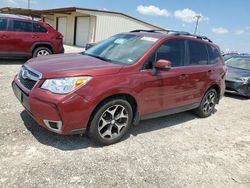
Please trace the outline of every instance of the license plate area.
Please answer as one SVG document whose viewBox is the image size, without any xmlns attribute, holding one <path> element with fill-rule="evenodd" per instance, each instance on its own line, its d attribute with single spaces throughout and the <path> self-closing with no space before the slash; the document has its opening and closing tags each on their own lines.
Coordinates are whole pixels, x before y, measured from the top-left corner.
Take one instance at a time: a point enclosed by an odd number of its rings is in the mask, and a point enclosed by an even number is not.
<svg viewBox="0 0 250 188">
<path fill-rule="evenodd" d="M 14 82 L 12 85 L 14 93 L 17 98 L 25 108 L 29 111 L 30 111 L 29 100 L 29 96 L 28 96 L 24 93 L 22 91 Z"/>
</svg>

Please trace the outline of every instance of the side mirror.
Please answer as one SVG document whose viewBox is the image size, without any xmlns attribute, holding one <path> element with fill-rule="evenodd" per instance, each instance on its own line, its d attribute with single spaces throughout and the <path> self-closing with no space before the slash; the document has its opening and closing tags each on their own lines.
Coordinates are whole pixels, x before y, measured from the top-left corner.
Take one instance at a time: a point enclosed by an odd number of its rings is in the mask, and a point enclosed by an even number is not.
<svg viewBox="0 0 250 188">
<path fill-rule="evenodd" d="M 154 65 L 155 68 L 159 70 L 165 70 L 166 71 L 171 69 L 171 65 L 172 65 L 171 61 L 167 60 L 165 60 L 161 59 L 157 61 Z"/>
</svg>

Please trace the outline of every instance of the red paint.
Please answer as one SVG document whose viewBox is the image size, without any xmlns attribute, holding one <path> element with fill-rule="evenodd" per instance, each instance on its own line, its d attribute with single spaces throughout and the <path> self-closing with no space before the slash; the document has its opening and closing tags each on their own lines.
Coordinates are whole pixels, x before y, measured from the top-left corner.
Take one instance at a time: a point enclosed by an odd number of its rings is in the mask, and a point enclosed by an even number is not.
<svg viewBox="0 0 250 188">
<path fill-rule="evenodd" d="M 172 63 L 170 61 L 166 60 L 165 60 L 159 59 L 161 60 L 158 60 L 154 66 L 155 67 L 159 69 L 164 69 L 162 70 L 166 69 L 164 70 L 168 69 L 167 70 L 171 68 Z"/>
<path fill-rule="evenodd" d="M 0 31 L 0 55 L 11 57 L 10 56 L 22 55 L 31 57 L 33 51 L 37 44 L 38 45 L 43 46 L 44 44 L 48 44 L 52 47 L 53 51 L 54 54 L 58 54 L 63 52 L 64 51 L 63 46 L 63 36 L 49 25 L 42 21 L 36 21 L 28 19 L 17 18 L 9 17 L 0 17 L 0 18 L 5 19 L 7 19 L 9 23 L 8 29 L 12 28 L 10 24 L 12 20 L 25 21 L 39 24 L 43 27 L 46 28 L 47 32 L 46 33 L 32 32 L 16 32 L 8 30 L 4 31 Z"/>
<path fill-rule="evenodd" d="M 167 71 L 159 70 L 157 77 L 152 75 L 152 70 L 142 70 L 143 64 L 160 45 L 167 40 L 175 38 L 189 40 L 202 41 L 188 37 L 175 36 L 171 35 L 161 35 L 160 40 L 139 60 L 134 64 L 129 66 L 114 64 L 91 57 L 78 54 L 57 55 L 53 56 L 33 59 L 28 61 L 26 65 L 42 73 L 43 77 L 31 92 L 27 92 L 29 96 L 31 113 L 40 125 L 45 126 L 42 119 L 61 120 L 63 123 L 63 131 L 59 134 L 67 134 L 74 129 L 87 128 L 90 117 L 97 105 L 108 97 L 119 94 L 126 94 L 131 96 L 136 100 L 138 112 L 142 115 L 178 107 L 194 103 L 201 102 L 202 98 L 209 87 L 215 85 L 219 86 L 221 95 L 223 95 L 225 86 L 224 82 L 226 70 L 222 57 L 219 63 L 213 65 L 199 66 L 193 66 L 173 67 Z M 71 93 L 66 95 L 60 95 L 51 93 L 40 88 L 45 79 L 78 75 L 89 75 L 93 77 L 86 85 Z M 25 91 L 25 89 L 19 83 L 19 87 Z M 149 34 L 142 33 L 146 36 L 153 36 Z M 168 62 L 163 62 L 163 64 L 171 64 Z"/>
</svg>

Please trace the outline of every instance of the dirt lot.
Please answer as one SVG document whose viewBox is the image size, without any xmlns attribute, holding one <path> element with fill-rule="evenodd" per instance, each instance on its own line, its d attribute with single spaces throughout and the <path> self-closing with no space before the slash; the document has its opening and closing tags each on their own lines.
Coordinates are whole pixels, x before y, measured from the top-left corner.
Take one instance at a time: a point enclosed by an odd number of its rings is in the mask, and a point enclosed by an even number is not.
<svg viewBox="0 0 250 188">
<path fill-rule="evenodd" d="M 250 187 L 250 100 L 230 95 L 223 98 L 215 113 L 207 119 L 200 119 L 188 112 L 157 119 L 142 122 L 137 126 L 132 127 L 128 136 L 120 143 L 106 147 L 98 147 L 92 144 L 86 136 L 58 136 L 39 127 L 27 114 L 14 96 L 11 89 L 11 82 L 15 74 L 21 66 L 20 62 L 2 61 L 0 67 L 0 176 L 0 187 L 89 187 L 200 187 Z"/>
</svg>

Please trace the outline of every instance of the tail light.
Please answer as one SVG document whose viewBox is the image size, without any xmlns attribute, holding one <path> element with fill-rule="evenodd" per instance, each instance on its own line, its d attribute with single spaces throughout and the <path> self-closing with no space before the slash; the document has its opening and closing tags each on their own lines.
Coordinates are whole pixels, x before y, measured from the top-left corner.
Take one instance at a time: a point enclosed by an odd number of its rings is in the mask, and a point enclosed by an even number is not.
<svg viewBox="0 0 250 188">
<path fill-rule="evenodd" d="M 64 36 L 61 34 L 60 34 L 56 36 L 56 39 L 61 40 L 63 40 Z"/>
<path fill-rule="evenodd" d="M 220 74 L 221 78 L 224 79 L 226 78 L 228 73 L 228 69 L 226 65 L 224 64 L 223 64 L 221 73 Z"/>
</svg>

